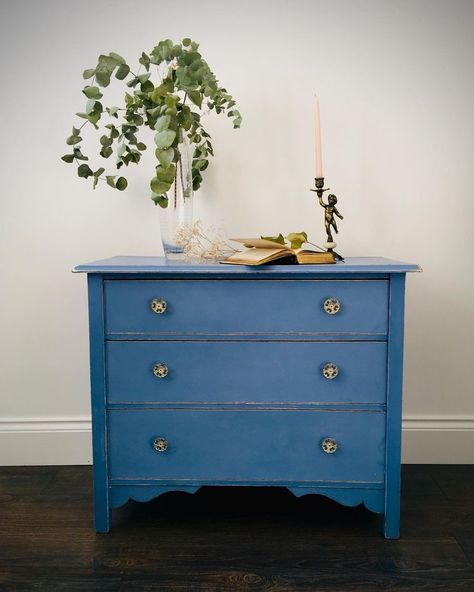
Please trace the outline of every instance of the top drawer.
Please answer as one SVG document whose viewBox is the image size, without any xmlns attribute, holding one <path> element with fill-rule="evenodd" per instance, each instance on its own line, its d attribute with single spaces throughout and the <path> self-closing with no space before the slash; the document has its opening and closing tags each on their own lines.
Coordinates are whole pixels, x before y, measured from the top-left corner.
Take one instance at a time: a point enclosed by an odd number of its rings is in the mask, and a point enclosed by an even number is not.
<svg viewBox="0 0 474 592">
<path fill-rule="evenodd" d="M 313 335 L 335 336 L 362 335 L 383 335 L 387 334 L 388 308 L 388 280 L 156 280 L 104 280 L 106 335 L 128 338 L 146 338 L 170 336 L 198 336 L 231 335 L 237 337 L 265 336 L 274 337 L 291 335 L 302 338 Z M 151 305 L 154 299 L 165 303 L 165 312 L 154 312 Z M 330 299 L 338 300 L 339 305 L 331 309 L 324 303 Z"/>
</svg>

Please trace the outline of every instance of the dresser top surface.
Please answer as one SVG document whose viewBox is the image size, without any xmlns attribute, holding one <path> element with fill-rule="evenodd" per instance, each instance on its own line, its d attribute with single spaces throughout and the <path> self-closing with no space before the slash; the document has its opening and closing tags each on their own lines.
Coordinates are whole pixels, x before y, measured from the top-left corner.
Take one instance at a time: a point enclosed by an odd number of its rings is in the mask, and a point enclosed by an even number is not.
<svg viewBox="0 0 474 592">
<path fill-rule="evenodd" d="M 405 273 L 407 272 L 422 271 L 418 265 L 398 261 L 380 257 L 348 257 L 342 262 L 327 265 L 268 265 L 252 267 L 248 266 L 223 264 L 215 262 L 193 263 L 177 260 L 168 260 L 164 257 L 156 256 L 117 256 L 75 266 L 72 272 L 78 272 L 108 274 L 144 274 L 209 275 L 230 276 L 234 275 L 267 276 L 276 275 L 280 276 L 301 277 L 319 275 L 358 274 L 370 274 Z"/>
</svg>

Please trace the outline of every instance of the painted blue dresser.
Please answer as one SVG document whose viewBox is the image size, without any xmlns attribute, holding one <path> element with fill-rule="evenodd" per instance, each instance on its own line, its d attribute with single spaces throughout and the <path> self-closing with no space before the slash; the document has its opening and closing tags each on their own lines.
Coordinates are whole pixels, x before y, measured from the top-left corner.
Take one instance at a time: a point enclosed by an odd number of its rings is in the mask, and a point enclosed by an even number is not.
<svg viewBox="0 0 474 592">
<path fill-rule="evenodd" d="M 88 273 L 95 510 L 97 532 L 108 532 L 112 509 L 132 500 L 146 501 L 174 489 L 193 493 L 203 485 L 285 486 L 297 496 L 317 493 L 351 506 L 363 503 L 371 511 L 383 514 L 385 537 L 399 537 L 400 455 L 405 274 L 418 266 L 380 258 L 353 258 L 333 265 L 267 266 L 256 268 L 217 264 L 192 265 L 156 257 L 116 257 L 78 266 L 74 271 Z"/>
</svg>

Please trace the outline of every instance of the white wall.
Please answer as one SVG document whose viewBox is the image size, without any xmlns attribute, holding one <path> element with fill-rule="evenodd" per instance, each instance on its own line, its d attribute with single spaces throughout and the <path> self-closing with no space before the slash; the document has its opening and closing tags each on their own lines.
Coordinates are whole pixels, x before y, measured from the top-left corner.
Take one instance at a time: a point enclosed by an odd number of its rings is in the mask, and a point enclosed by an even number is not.
<svg viewBox="0 0 474 592">
<path fill-rule="evenodd" d="M 90 458 L 87 325 L 85 277 L 69 273 L 74 264 L 115 254 L 161 254 L 157 211 L 148 197 L 148 183 L 153 171 L 152 159 L 129 174 L 130 188 L 123 194 L 101 187 L 95 191 L 60 160 L 76 111 L 83 109 L 81 70 L 94 66 L 97 54 L 115 50 L 131 61 L 163 38 L 193 37 L 221 81 L 237 98 L 244 120 L 241 131 L 233 131 L 227 119 L 210 116 L 207 124 L 214 138 L 216 156 L 196 200 L 197 217 L 225 228 L 230 236 L 303 230 L 322 241 L 321 213 L 309 191 L 314 174 L 312 104 L 315 91 L 321 96 L 325 176 L 338 197 L 345 219 L 340 225 L 339 249 L 346 255 L 379 255 L 421 263 L 425 273 L 409 276 L 407 295 L 405 401 L 405 459 L 412 462 L 473 462 L 474 409 L 472 381 L 474 298 L 472 255 L 474 122 L 473 49 L 474 2 L 421 0 L 209 2 L 103 1 L 19 0 L 0 4 L 1 121 L 0 278 L 1 286 L 0 397 L 0 464 L 89 462 Z M 119 92 L 116 84 L 108 93 L 112 103 Z"/>
</svg>

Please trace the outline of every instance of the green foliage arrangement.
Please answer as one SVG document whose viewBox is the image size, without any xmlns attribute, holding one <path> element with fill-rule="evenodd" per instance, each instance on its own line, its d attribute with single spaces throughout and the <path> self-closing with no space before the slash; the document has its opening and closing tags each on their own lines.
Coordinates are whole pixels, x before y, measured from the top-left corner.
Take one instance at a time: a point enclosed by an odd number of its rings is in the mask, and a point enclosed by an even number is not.
<svg viewBox="0 0 474 592">
<path fill-rule="evenodd" d="M 93 171 L 87 163 L 88 157 L 82 153 L 80 146 L 82 129 L 88 124 L 99 130 L 98 122 L 104 115 L 108 115 L 109 121 L 105 126 L 106 131 L 100 138 L 100 156 L 106 160 L 114 154 L 114 141 L 116 145 L 116 168 L 139 162 L 143 152 L 147 147 L 137 136 L 139 129 L 145 126 L 155 131 L 155 153 L 158 163 L 150 183 L 152 200 L 162 207 L 167 207 L 168 201 L 166 194 L 176 181 L 176 172 L 180 157 L 178 146 L 185 133 L 194 147 L 192 163 L 193 190 L 199 189 L 202 181 L 202 173 L 208 166 L 210 157 L 214 155 L 211 138 L 201 123 L 202 108 L 206 106 L 218 114 L 224 113 L 232 119 L 234 129 L 240 127 L 242 118 L 231 95 L 221 86 L 206 62 L 198 51 L 199 44 L 186 37 L 181 43 L 174 44 L 170 39 L 159 42 L 149 54 L 143 52 L 139 60 L 143 73 L 139 70 L 135 73 L 121 56 L 114 52 L 99 56 L 96 67 L 84 71 L 83 78 L 89 81 L 82 91 L 87 99 L 85 111 L 75 114 L 85 122 L 72 129 L 72 133 L 65 141 L 72 151 L 61 158 L 67 163 L 76 163 L 78 176 L 86 179 L 91 177 L 95 188 L 99 180 L 104 180 L 110 187 L 123 191 L 129 184 L 124 176 L 105 174 L 105 168 L 101 167 Z M 125 94 L 123 107 L 105 107 L 101 101 L 103 95 L 101 89 L 110 85 L 112 74 L 117 79 L 125 82 L 129 90 Z M 152 78 L 152 66 L 156 66 L 158 82 L 154 83 Z"/>
</svg>

